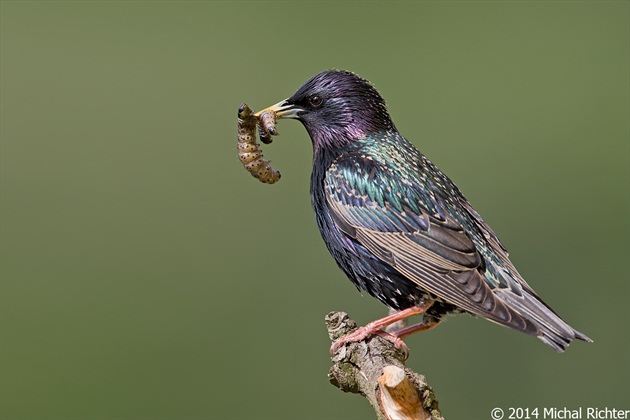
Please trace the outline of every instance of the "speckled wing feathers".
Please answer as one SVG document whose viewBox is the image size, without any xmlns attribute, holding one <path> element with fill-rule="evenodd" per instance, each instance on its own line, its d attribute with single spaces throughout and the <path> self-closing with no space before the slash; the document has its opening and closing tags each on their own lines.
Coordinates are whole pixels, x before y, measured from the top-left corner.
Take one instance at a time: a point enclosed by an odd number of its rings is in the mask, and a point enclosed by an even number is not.
<svg viewBox="0 0 630 420">
<path fill-rule="evenodd" d="M 428 291 L 440 298 L 472 313 L 512 327 L 532 334 L 536 334 L 536 327 L 508 309 L 504 303 L 497 299 L 477 268 L 481 265 L 479 253 L 463 253 L 457 250 L 451 250 L 449 259 L 445 258 L 446 252 L 438 254 L 422 244 L 431 244 L 446 249 L 444 245 L 428 237 L 415 233 L 381 232 L 357 226 L 345 218 L 345 222 L 353 227 L 353 237 L 375 255 L 416 283 L 424 290 Z M 344 209 L 331 201 L 331 210 L 338 219 L 343 217 Z M 437 225 L 430 228 L 431 233 L 443 229 Z"/>
</svg>

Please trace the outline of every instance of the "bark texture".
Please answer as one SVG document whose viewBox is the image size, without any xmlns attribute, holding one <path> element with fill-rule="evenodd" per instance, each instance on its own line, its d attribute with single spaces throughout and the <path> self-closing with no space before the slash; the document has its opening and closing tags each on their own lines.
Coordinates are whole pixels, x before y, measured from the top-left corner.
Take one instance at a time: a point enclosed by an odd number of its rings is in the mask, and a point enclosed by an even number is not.
<svg viewBox="0 0 630 420">
<path fill-rule="evenodd" d="M 333 365 L 329 372 L 329 379 L 332 384 L 344 391 L 363 395 L 370 402 L 379 420 L 401 420 L 405 419 L 436 420 L 443 420 L 433 389 L 428 384 L 424 376 L 413 371 L 405 366 L 406 354 L 391 343 L 378 336 L 369 336 L 364 341 L 343 345 L 331 358 Z M 330 339 L 334 341 L 356 330 L 358 325 L 344 312 L 331 312 L 326 317 L 326 324 Z"/>
</svg>

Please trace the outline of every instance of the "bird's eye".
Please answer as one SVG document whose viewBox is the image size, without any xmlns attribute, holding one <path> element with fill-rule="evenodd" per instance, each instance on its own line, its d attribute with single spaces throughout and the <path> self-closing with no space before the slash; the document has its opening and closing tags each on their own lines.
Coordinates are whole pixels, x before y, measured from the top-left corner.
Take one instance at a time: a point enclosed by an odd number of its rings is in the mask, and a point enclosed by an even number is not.
<svg viewBox="0 0 630 420">
<path fill-rule="evenodd" d="M 317 95 L 313 95 L 308 98 L 308 100 L 309 104 L 313 107 L 318 107 L 323 103 L 323 99 L 321 96 Z"/>
</svg>

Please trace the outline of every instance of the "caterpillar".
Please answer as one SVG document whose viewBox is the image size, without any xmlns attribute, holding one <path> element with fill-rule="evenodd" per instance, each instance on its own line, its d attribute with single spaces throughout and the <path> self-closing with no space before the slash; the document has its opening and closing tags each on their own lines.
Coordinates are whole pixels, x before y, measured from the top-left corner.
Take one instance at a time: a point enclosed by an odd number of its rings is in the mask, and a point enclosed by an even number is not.
<svg viewBox="0 0 630 420">
<path fill-rule="evenodd" d="M 281 176 L 279 172 L 273 168 L 268 160 L 264 159 L 258 143 L 256 143 L 256 129 L 258 125 L 261 141 L 267 144 L 271 142 L 271 134 L 277 134 L 275 127 L 275 113 L 272 111 L 262 113 L 260 118 L 256 117 L 251 109 L 247 104 L 243 103 L 238 110 L 238 156 L 245 169 L 253 176 L 263 183 L 273 184 L 279 180 Z"/>
</svg>

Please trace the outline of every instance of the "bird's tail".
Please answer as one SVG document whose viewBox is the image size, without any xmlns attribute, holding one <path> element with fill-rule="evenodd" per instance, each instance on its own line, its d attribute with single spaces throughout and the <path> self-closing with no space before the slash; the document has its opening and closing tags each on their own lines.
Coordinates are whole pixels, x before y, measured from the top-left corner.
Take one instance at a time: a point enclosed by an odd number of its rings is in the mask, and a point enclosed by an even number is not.
<svg viewBox="0 0 630 420">
<path fill-rule="evenodd" d="M 574 329 L 569 325 L 536 295 L 531 293 L 524 289 L 522 296 L 517 296 L 509 292 L 497 294 L 509 307 L 524 318 L 529 320 L 536 325 L 537 331 L 530 332 L 536 336 L 543 342 L 559 352 L 564 352 L 573 339 L 578 339 L 587 342 L 593 342 L 590 338 L 584 334 Z"/>
</svg>

